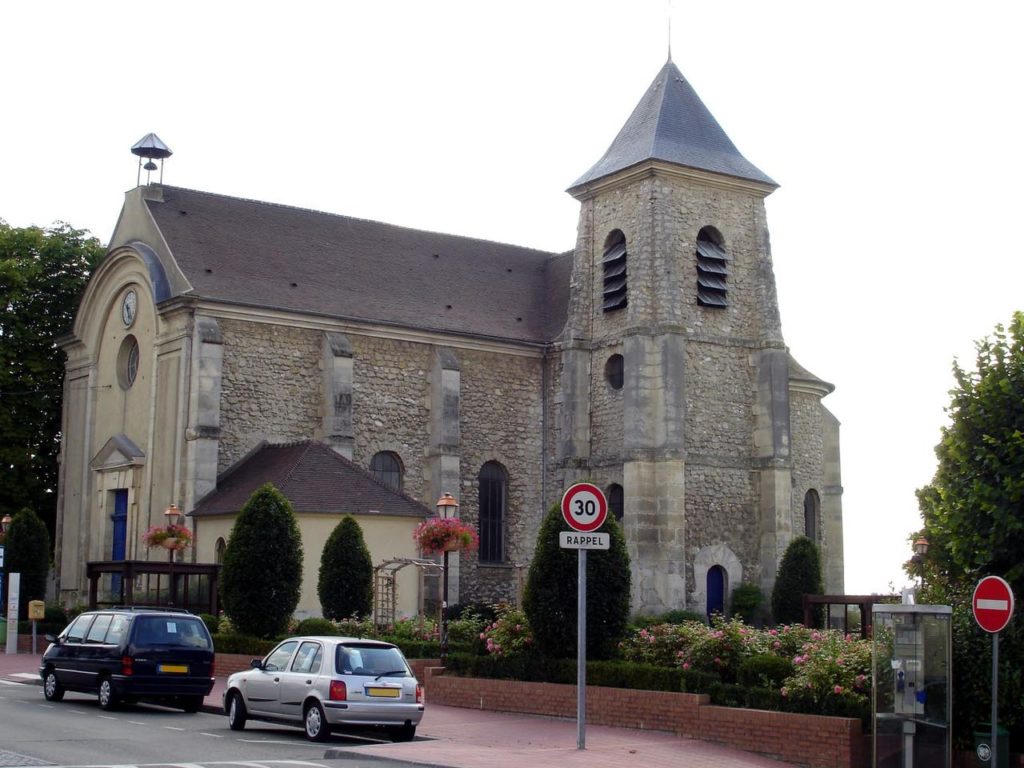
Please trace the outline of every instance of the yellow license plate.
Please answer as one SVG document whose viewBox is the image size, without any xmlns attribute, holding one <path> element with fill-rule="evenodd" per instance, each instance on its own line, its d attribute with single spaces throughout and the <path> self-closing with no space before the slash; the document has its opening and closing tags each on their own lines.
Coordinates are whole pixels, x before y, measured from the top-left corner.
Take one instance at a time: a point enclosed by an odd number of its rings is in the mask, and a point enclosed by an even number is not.
<svg viewBox="0 0 1024 768">
<path fill-rule="evenodd" d="M 380 697 L 399 698 L 401 694 L 401 690 L 397 688 L 369 687 L 366 690 L 367 695 L 373 697 Z"/>
<path fill-rule="evenodd" d="M 163 673 L 174 673 L 187 674 L 190 668 L 186 665 L 164 664 L 160 664 L 158 667 L 158 672 Z"/>
</svg>

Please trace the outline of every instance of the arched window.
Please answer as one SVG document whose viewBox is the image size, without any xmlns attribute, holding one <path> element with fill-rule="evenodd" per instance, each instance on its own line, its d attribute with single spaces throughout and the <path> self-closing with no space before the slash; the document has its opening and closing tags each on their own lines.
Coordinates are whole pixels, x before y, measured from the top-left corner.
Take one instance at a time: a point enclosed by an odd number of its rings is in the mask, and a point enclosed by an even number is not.
<svg viewBox="0 0 1024 768">
<path fill-rule="evenodd" d="M 703 227 L 698 234 L 696 247 L 697 267 L 697 299 L 699 305 L 715 308 L 725 308 L 727 304 L 728 257 L 725 250 L 722 236 L 712 227 Z"/>
<path fill-rule="evenodd" d="M 706 577 L 706 614 L 709 619 L 715 614 L 725 614 L 725 599 L 727 584 L 727 575 L 725 569 L 719 565 L 714 565 L 708 571 Z"/>
<path fill-rule="evenodd" d="M 625 308 L 628 302 L 627 289 L 627 259 L 626 240 L 625 235 L 618 229 L 611 231 L 606 241 L 602 258 L 603 278 L 603 311 L 608 312 Z"/>
<path fill-rule="evenodd" d="M 371 460 L 370 471 L 374 478 L 383 485 L 397 492 L 402 492 L 402 462 L 396 453 L 388 451 L 383 451 L 375 454 Z"/>
<path fill-rule="evenodd" d="M 806 492 L 804 500 L 804 515 L 805 535 L 817 544 L 818 542 L 818 523 L 820 512 L 820 500 L 819 495 L 815 489 L 811 489 Z"/>
<path fill-rule="evenodd" d="M 617 521 L 622 522 L 624 511 L 624 499 L 622 486 L 618 484 L 613 484 L 608 487 L 606 494 L 609 509 L 609 513 L 613 515 Z"/>
<path fill-rule="evenodd" d="M 223 564 L 224 556 L 226 549 L 226 543 L 223 537 L 217 539 L 215 546 L 215 564 Z"/>
<path fill-rule="evenodd" d="M 496 462 L 486 462 L 479 473 L 479 561 L 493 563 L 504 562 L 504 528 L 507 499 L 507 474 L 503 466 Z"/>
</svg>

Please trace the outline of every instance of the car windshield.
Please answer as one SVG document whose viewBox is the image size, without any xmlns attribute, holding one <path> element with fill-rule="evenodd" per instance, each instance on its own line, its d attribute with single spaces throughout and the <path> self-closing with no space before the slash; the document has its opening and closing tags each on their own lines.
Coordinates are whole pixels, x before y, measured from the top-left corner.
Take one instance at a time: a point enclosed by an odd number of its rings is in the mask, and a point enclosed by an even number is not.
<svg viewBox="0 0 1024 768">
<path fill-rule="evenodd" d="M 410 675 L 404 657 L 399 649 L 394 647 L 370 646 L 339 646 L 337 650 L 336 668 L 343 674 L 367 675 L 371 676 L 406 677 Z"/>
<path fill-rule="evenodd" d="M 212 650 L 212 643 L 208 633 L 200 620 L 178 616 L 142 616 L 137 619 L 138 626 L 134 638 L 135 645 L 151 647 L 156 646 L 181 646 L 208 650 Z"/>
</svg>

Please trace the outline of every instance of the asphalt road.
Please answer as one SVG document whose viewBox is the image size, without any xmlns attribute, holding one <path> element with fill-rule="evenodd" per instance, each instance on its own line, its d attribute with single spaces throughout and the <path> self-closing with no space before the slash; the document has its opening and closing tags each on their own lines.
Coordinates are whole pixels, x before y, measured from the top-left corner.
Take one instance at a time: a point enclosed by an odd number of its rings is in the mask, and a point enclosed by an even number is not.
<svg viewBox="0 0 1024 768">
<path fill-rule="evenodd" d="M 99 707 L 95 697 L 68 693 L 63 702 L 46 702 L 39 686 L 0 683 L 0 766 L 141 766 L 202 765 L 219 766 L 248 764 L 271 767 L 338 766 L 340 758 L 345 768 L 404 766 L 409 763 L 381 760 L 365 755 L 344 755 L 344 747 L 373 745 L 374 741 L 336 735 L 324 744 L 309 743 L 300 729 L 250 722 L 243 732 L 230 731 L 225 716 L 206 713 L 187 714 L 178 710 L 141 704 L 106 713 Z M 335 759 L 323 759 L 327 749 L 331 749 Z"/>
</svg>

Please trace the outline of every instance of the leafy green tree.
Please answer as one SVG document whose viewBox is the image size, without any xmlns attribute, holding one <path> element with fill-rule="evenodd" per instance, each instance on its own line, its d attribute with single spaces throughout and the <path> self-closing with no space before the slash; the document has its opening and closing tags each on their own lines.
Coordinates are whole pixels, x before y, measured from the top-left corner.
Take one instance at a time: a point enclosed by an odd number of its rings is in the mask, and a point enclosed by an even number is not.
<svg viewBox="0 0 1024 768">
<path fill-rule="evenodd" d="M 52 538 L 55 531 L 56 497 L 60 440 L 64 366 L 63 357 L 54 340 L 71 330 L 74 315 L 88 276 L 105 251 L 96 239 L 63 223 L 49 229 L 10 227 L 0 219 L 0 400 L 0 462 L 5 478 L 0 487 L 0 517 L 30 506 L 42 517 Z"/>
<path fill-rule="evenodd" d="M 575 550 L 562 549 L 559 544 L 559 532 L 572 530 L 562 517 L 559 505 L 555 505 L 548 512 L 541 525 L 524 592 L 523 608 L 533 630 L 538 651 L 548 656 L 559 658 L 573 658 L 577 648 L 578 554 Z M 610 549 L 588 551 L 586 575 L 587 579 L 587 658 L 593 660 L 611 658 L 627 632 L 630 607 L 630 564 L 621 527 L 610 515 L 599 530 L 610 535 Z"/>
<path fill-rule="evenodd" d="M 774 620 L 781 624 L 802 623 L 804 619 L 803 606 L 803 594 L 821 594 L 823 590 L 823 581 L 820 555 L 816 544 L 805 536 L 799 536 L 792 541 L 785 551 L 778 570 L 771 600 Z"/>
<path fill-rule="evenodd" d="M 27 618 L 28 602 L 32 600 L 45 600 L 46 588 L 50 565 L 50 539 L 45 523 L 29 508 L 25 508 L 13 515 L 3 543 L 6 549 L 4 563 L 4 601 L 9 580 L 9 573 L 20 573 L 19 606 L 20 619 Z"/>
<path fill-rule="evenodd" d="M 371 614 L 373 594 L 373 569 L 371 555 L 365 543 L 362 530 L 358 522 L 350 515 L 345 515 L 331 533 L 325 544 L 321 558 L 318 585 L 318 593 L 324 617 L 331 619 L 344 619 L 357 616 L 364 617 Z"/>
<path fill-rule="evenodd" d="M 272 484 L 267 483 L 252 494 L 237 517 L 228 540 L 220 575 L 220 593 L 224 610 L 238 632 L 262 638 L 271 638 L 284 633 L 300 598 L 303 555 L 300 533 L 291 503 Z"/>
<path fill-rule="evenodd" d="M 932 482 L 917 492 L 924 528 L 910 536 L 911 542 L 923 535 L 930 544 L 922 561 L 912 560 L 905 565 L 909 576 L 925 580 L 920 601 L 953 606 L 953 735 L 957 748 L 970 748 L 973 732 L 990 719 L 991 663 L 991 637 L 977 626 L 971 610 L 973 589 L 984 575 L 1000 575 L 1009 582 L 1019 603 L 1013 620 L 1000 635 L 999 721 L 1010 730 L 1011 751 L 1024 751 L 1024 623 L 1019 606 L 1024 596 L 1024 313 L 1015 312 L 1008 328 L 998 324 L 993 335 L 977 343 L 975 370 L 965 370 L 955 361 L 953 371 L 957 386 L 950 391 L 949 424 L 943 428 L 936 452 L 938 463 Z"/>
<path fill-rule="evenodd" d="M 1024 594 L 1024 396 L 1024 313 L 1016 312 L 1008 329 L 997 325 L 994 336 L 977 343 L 976 371 L 966 371 L 956 362 L 952 368 L 958 387 L 950 392 L 949 425 L 943 428 L 940 442 L 936 449 L 938 464 L 932 483 L 918 491 L 919 505 L 924 517 L 924 534 L 930 544 L 926 559 L 926 574 L 943 575 L 952 581 L 977 580 L 981 575 L 994 574 L 1006 578 L 1018 596 Z"/>
</svg>

